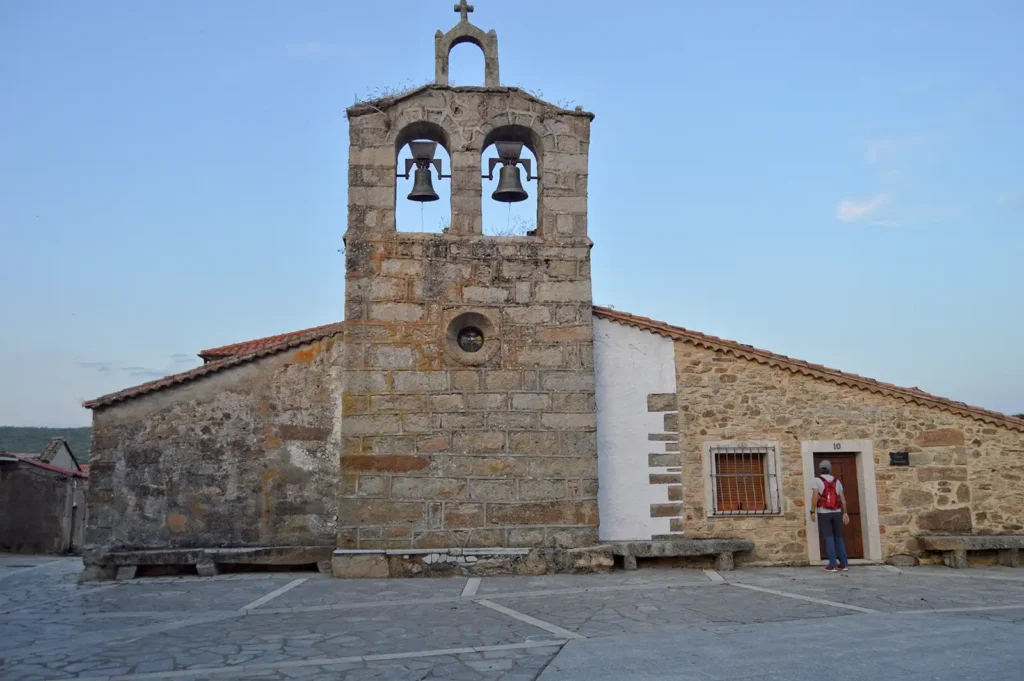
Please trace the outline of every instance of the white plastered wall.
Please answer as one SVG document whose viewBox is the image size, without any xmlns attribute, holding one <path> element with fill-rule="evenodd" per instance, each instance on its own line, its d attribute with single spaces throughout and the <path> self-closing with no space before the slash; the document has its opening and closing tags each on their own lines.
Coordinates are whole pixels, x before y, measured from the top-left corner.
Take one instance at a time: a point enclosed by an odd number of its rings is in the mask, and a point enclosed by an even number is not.
<svg viewBox="0 0 1024 681">
<path fill-rule="evenodd" d="M 648 454 L 652 451 L 648 435 L 663 431 L 664 413 L 647 411 L 647 394 L 676 392 L 674 341 L 651 333 L 595 317 L 594 326 L 599 485 L 600 539 L 605 540 L 627 540 L 650 539 L 652 535 L 670 533 L 669 518 L 650 518 L 650 504 L 669 503 L 667 485 L 650 485 L 649 475 L 667 470 L 648 467 Z"/>
</svg>

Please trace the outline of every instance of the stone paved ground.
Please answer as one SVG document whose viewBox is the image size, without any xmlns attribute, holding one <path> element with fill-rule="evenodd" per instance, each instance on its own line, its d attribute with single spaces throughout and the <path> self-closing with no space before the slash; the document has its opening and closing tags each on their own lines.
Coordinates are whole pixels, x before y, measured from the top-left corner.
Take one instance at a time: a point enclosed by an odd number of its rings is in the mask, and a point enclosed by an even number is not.
<svg viewBox="0 0 1024 681">
<path fill-rule="evenodd" d="M 0 555 L 0 677 L 6 681 L 41 681 L 78 678 L 123 680 L 256 679 L 277 680 L 445 679 L 488 680 L 641 678 L 646 679 L 770 679 L 874 677 L 1024 679 L 1024 571 L 1005 568 L 950 569 L 861 567 L 846 575 L 827 575 L 819 569 L 751 569 L 722 574 L 695 570 L 644 570 L 603 575 L 412 580 L 333 580 L 314 573 L 239 574 L 208 578 L 148 578 L 119 583 L 75 584 L 82 563 L 76 559 Z M 820 669 L 822 640 L 846 644 L 839 674 Z"/>
</svg>

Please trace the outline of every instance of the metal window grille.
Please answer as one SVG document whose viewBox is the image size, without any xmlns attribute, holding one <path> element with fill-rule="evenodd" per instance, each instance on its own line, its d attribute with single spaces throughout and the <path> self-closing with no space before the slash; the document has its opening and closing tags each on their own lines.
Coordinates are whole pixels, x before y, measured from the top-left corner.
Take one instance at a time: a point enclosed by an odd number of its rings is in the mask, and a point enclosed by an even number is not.
<svg viewBox="0 0 1024 681">
<path fill-rule="evenodd" d="M 710 447 L 713 503 L 713 515 L 734 516 L 745 516 L 768 515 L 778 513 L 781 507 L 779 495 L 778 475 L 774 446 L 728 446 L 730 447 Z"/>
</svg>

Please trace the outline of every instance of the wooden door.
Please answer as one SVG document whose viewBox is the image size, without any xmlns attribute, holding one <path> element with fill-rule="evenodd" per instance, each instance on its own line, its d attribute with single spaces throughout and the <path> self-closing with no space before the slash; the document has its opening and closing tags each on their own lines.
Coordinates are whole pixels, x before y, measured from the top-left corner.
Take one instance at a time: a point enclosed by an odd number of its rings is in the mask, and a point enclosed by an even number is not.
<svg viewBox="0 0 1024 681">
<path fill-rule="evenodd" d="M 814 458 L 814 467 L 817 476 L 819 461 L 828 459 L 832 465 L 832 475 L 842 483 L 847 504 L 847 508 L 850 518 L 850 524 L 843 528 L 845 542 L 847 550 L 848 558 L 864 558 L 863 534 L 858 482 L 856 464 L 857 453 L 815 453 Z M 819 531 L 820 558 L 826 559 L 827 555 L 824 539 Z"/>
</svg>

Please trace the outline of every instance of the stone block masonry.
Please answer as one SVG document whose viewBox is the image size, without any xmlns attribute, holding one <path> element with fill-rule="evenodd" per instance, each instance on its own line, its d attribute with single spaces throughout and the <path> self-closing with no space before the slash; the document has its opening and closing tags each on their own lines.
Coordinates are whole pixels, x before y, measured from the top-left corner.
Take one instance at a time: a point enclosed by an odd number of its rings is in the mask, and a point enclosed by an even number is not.
<svg viewBox="0 0 1024 681">
<path fill-rule="evenodd" d="M 160 549 L 172 563 L 187 563 L 179 550 L 256 547 L 307 547 L 281 553 L 279 563 L 298 564 L 310 561 L 308 547 L 332 548 L 336 535 L 339 435 L 336 429 L 335 404 L 339 401 L 334 374 L 343 365 L 341 335 L 329 337 L 216 372 L 208 376 L 94 410 L 91 473 L 84 559 L 87 566 L 111 570 L 117 553 Z"/>
<path fill-rule="evenodd" d="M 907 561 L 935 559 L 924 551 L 918 538 L 924 535 L 1018 535 L 1024 527 L 1024 495 L 1019 484 L 1024 437 L 1019 427 L 987 423 L 970 417 L 800 375 L 721 352 L 676 341 L 682 474 L 683 524 L 688 538 L 744 538 L 757 542 L 750 561 L 766 564 L 800 564 L 808 561 L 807 510 L 810 494 L 802 469 L 801 442 L 825 440 L 870 440 L 873 445 L 882 559 Z M 781 515 L 763 517 L 709 517 L 703 495 L 708 473 L 702 462 L 703 442 L 718 441 L 778 441 L 781 452 Z M 888 452 L 910 452 L 910 466 L 889 466 Z M 866 513 L 866 501 L 860 497 L 862 519 Z"/>
<path fill-rule="evenodd" d="M 345 367 L 341 374 L 341 468 L 337 545 L 340 550 L 450 549 L 495 547 L 540 549 L 568 549 L 596 544 L 598 520 L 596 419 L 589 239 L 586 235 L 586 183 L 590 114 L 561 110 L 513 88 L 454 88 L 431 86 L 397 97 L 351 108 L 349 223 L 346 241 Z M 537 234 L 525 237 L 491 237 L 480 234 L 481 152 L 499 138 L 523 141 L 535 153 L 539 166 Z M 452 221 L 446 234 L 403 233 L 394 229 L 395 157 L 408 140 L 431 138 L 449 150 L 452 161 Z M 485 338 L 479 351 L 465 351 L 456 340 L 460 329 L 478 328 Z"/>
<path fill-rule="evenodd" d="M 350 261 L 342 397 L 341 480 L 338 545 L 344 549 L 374 549 L 481 547 L 577 547 L 597 541 L 597 474 L 591 309 L 588 273 L 588 247 L 549 248 L 542 259 L 533 240 L 394 233 L 391 237 L 349 238 Z M 467 311 L 490 321 L 482 363 L 452 349 L 447 330 L 452 320 Z M 474 284 L 491 289 L 529 291 L 520 303 L 483 304 L 476 293 L 471 301 L 459 296 Z M 560 301 L 538 302 L 533 295 L 538 283 L 585 284 L 565 290 Z M 392 291 L 390 300 L 375 300 L 374 290 Z M 419 310 L 416 315 L 394 314 L 391 310 Z M 450 296 L 424 294 L 427 290 L 452 292 Z M 544 262 L 564 263 L 562 268 L 544 267 Z M 385 287 L 365 283 L 390 281 Z"/>
<path fill-rule="evenodd" d="M 667 490 L 669 503 L 650 504 L 650 513 L 652 518 L 670 518 L 670 533 L 680 532 L 682 528 L 682 494 L 681 455 L 679 450 L 678 419 L 677 405 L 678 395 L 674 393 L 652 393 L 647 396 L 647 409 L 653 413 L 663 413 L 663 431 L 648 434 L 651 452 L 648 458 L 649 466 L 657 470 L 649 474 L 650 485 L 668 485 Z"/>
</svg>

